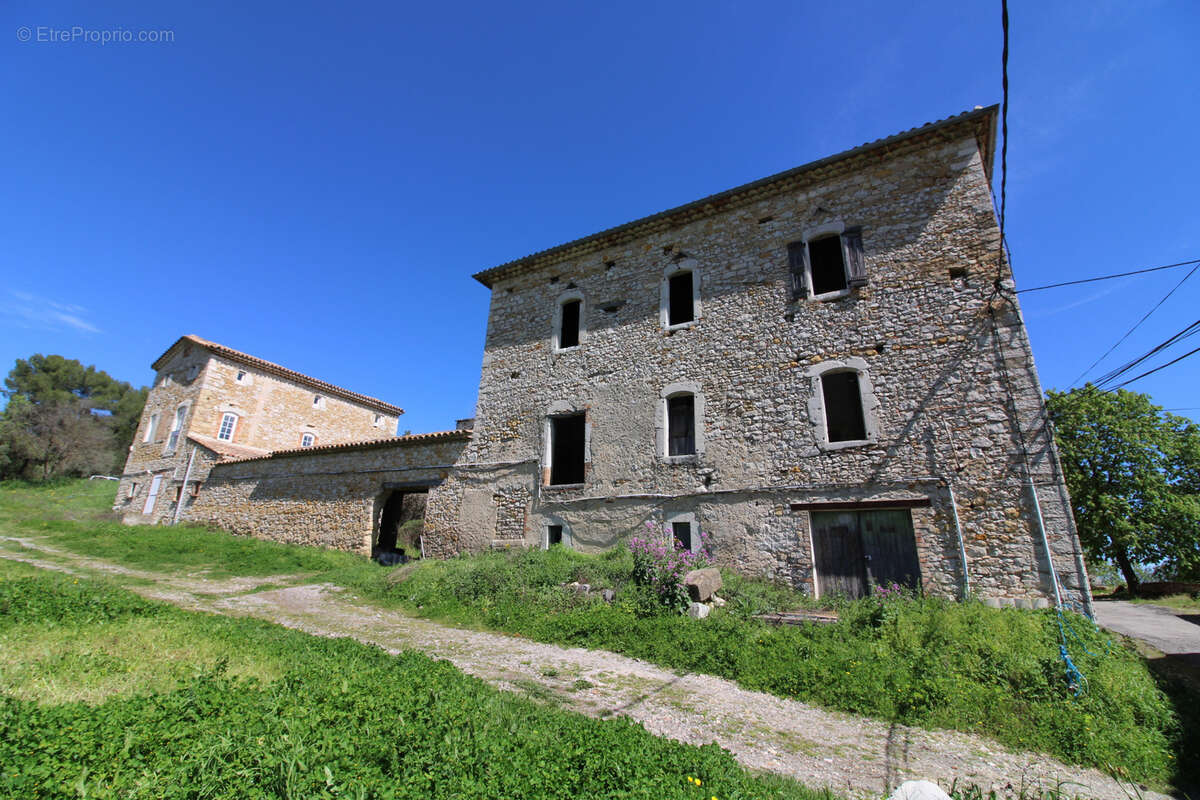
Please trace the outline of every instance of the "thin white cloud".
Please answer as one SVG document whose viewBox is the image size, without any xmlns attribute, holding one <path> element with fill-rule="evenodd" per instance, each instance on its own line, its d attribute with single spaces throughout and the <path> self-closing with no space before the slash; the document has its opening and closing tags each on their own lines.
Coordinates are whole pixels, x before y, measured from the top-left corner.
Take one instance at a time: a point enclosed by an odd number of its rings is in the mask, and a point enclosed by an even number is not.
<svg viewBox="0 0 1200 800">
<path fill-rule="evenodd" d="M 0 301 L 0 314 L 19 327 L 33 329 L 56 330 L 73 330 L 85 333 L 101 333 L 101 330 L 86 319 L 87 309 L 76 304 L 62 303 L 18 290 L 8 290 L 9 298 Z"/>
<path fill-rule="evenodd" d="M 1090 303 L 1114 292 L 1120 287 L 1112 287 L 1094 293 L 1081 299 L 1054 308 L 1033 310 L 1025 313 L 1025 317 L 1033 319 L 1049 317 Z"/>
</svg>

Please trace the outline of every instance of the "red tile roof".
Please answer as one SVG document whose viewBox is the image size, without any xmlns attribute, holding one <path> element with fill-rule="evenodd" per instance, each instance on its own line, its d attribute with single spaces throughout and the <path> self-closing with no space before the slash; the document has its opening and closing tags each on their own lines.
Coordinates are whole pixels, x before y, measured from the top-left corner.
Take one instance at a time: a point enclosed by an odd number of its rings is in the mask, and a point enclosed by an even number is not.
<svg viewBox="0 0 1200 800">
<path fill-rule="evenodd" d="M 302 456 L 343 451 L 377 449 L 421 444 L 440 441 L 469 440 L 472 434 L 471 430 L 450 430 L 373 440 L 339 443 L 310 447 L 291 448 L 235 459 L 238 462 L 265 460 L 279 457 Z"/>
<path fill-rule="evenodd" d="M 194 433 L 188 433 L 186 438 L 222 456 L 222 460 L 229 460 L 259 457 L 268 455 L 270 451 L 260 448 L 237 444 Z"/>
<path fill-rule="evenodd" d="M 346 400 L 381 412 L 398 416 L 404 413 L 404 409 L 378 399 L 357 393 L 250 355 L 201 338 L 194 335 L 185 335 L 172 344 L 152 365 L 152 369 L 158 370 L 175 348 L 185 343 L 190 343 L 203 348 L 215 354 L 266 373 L 308 386 L 326 394 L 339 397 Z"/>
</svg>

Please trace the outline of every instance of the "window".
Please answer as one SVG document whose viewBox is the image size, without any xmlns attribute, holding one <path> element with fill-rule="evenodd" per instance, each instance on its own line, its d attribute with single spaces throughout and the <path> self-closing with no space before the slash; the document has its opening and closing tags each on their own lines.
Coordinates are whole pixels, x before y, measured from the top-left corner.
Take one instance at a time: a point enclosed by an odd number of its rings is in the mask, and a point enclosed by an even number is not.
<svg viewBox="0 0 1200 800">
<path fill-rule="evenodd" d="M 829 442 L 859 441 L 865 440 L 866 435 L 858 373 L 852 371 L 825 373 L 821 379 L 828 438 Z"/>
<path fill-rule="evenodd" d="M 242 384 L 248 383 L 247 382 L 248 375 L 246 371 L 242 370 L 238 370 L 235 379 L 237 383 Z"/>
<path fill-rule="evenodd" d="M 692 550 L 692 526 L 690 521 L 675 521 L 670 523 L 675 545 L 679 549 L 688 550 Z"/>
<path fill-rule="evenodd" d="M 877 413 L 879 406 L 867 369 L 867 362 L 858 356 L 842 360 L 831 360 L 809 367 L 807 373 L 812 382 L 811 395 L 808 404 L 809 419 L 814 428 L 818 447 L 827 450 L 864 445 L 878 440 Z"/>
<path fill-rule="evenodd" d="M 314 408 L 325 408 L 325 400 L 323 396 L 319 395 L 314 395 L 312 404 Z"/>
<path fill-rule="evenodd" d="M 156 412 L 150 415 L 143 439 L 144 443 L 152 442 L 156 436 L 159 419 L 159 414 Z"/>
<path fill-rule="evenodd" d="M 308 448 L 313 446 L 315 442 L 315 438 L 313 434 L 309 433 L 304 433 L 301 438 L 301 448 Z"/>
<path fill-rule="evenodd" d="M 668 456 L 692 455 L 696 454 L 695 419 L 695 403 L 693 394 L 680 394 L 667 398 L 668 442 Z"/>
<path fill-rule="evenodd" d="M 237 415 L 230 413 L 225 413 L 222 418 L 219 428 L 217 438 L 226 441 L 232 441 L 233 439 L 238 419 Z"/>
<path fill-rule="evenodd" d="M 862 244 L 862 232 L 860 228 L 846 229 L 839 223 L 818 229 L 801 241 L 788 244 L 789 266 L 793 299 L 804 297 L 840 296 L 852 288 L 867 285 Z"/>
<path fill-rule="evenodd" d="M 551 485 L 583 484 L 585 476 L 585 414 L 550 417 L 550 453 L 551 457 L 549 481 Z"/>
<path fill-rule="evenodd" d="M 137 492 L 139 484 L 135 482 L 131 482 L 128 492 L 128 499 L 133 499 Z"/>
<path fill-rule="evenodd" d="M 376 413 L 373 419 L 373 427 L 381 427 L 383 422 L 383 418 L 382 414 Z"/>
<path fill-rule="evenodd" d="M 177 503 L 181 500 L 183 491 L 183 485 L 178 486 L 174 487 L 173 494 L 173 500 Z"/>
<path fill-rule="evenodd" d="M 198 497 L 201 483 L 197 482 L 192 482 L 190 485 L 190 491 L 189 493 L 192 498 Z"/>
<path fill-rule="evenodd" d="M 563 541 L 563 525 L 559 524 L 547 525 L 547 548 L 556 545 L 561 545 Z"/>
<path fill-rule="evenodd" d="M 695 320 L 693 297 L 694 290 L 693 275 L 691 271 L 676 272 L 668 278 L 668 325 L 672 326 L 684 324 Z"/>
<path fill-rule="evenodd" d="M 558 348 L 562 349 L 579 346 L 579 334 L 581 301 L 576 299 L 567 301 L 561 304 L 561 317 L 558 340 Z"/>
<path fill-rule="evenodd" d="M 177 447 L 178 441 L 185 419 L 187 411 L 187 406 L 182 406 L 177 409 L 173 422 L 166 449 L 166 453 L 173 453 Z"/>
</svg>

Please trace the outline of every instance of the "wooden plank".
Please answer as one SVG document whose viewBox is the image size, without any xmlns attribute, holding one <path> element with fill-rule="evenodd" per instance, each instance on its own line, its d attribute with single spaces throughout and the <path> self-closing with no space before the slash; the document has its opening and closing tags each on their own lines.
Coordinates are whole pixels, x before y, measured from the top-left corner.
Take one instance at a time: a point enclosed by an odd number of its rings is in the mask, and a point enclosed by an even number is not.
<svg viewBox="0 0 1200 800">
<path fill-rule="evenodd" d="M 828 596 L 840 594 L 850 597 L 861 597 L 866 593 L 867 587 L 862 546 L 858 526 L 857 514 L 850 512 L 813 513 L 811 522 L 814 551 L 814 560 L 820 596 Z"/>
<path fill-rule="evenodd" d="M 846 510 L 894 509 L 907 509 L 932 506 L 930 497 L 919 498 L 878 500 L 840 501 L 822 501 L 803 503 L 793 503 L 789 505 L 792 511 L 812 511 L 816 512 Z"/>
<path fill-rule="evenodd" d="M 914 589 L 920 589 L 920 569 L 910 511 L 905 510 L 877 510 L 858 513 L 868 583 L 871 587 L 886 586 L 894 583 Z"/>
</svg>

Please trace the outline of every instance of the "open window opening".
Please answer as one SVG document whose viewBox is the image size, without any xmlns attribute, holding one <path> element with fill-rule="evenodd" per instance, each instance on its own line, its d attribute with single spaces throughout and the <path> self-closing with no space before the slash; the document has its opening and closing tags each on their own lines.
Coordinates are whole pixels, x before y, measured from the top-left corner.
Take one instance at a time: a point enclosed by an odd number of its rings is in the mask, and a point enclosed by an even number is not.
<svg viewBox="0 0 1200 800">
<path fill-rule="evenodd" d="M 222 417 L 217 436 L 218 440 L 232 441 L 234 436 L 238 419 L 237 415 L 226 412 Z"/>
<path fill-rule="evenodd" d="M 373 547 L 372 557 L 381 564 L 388 565 L 401 564 L 420 556 L 428 489 L 401 489 L 390 492 L 384 501 Z"/>
<path fill-rule="evenodd" d="M 556 545 L 561 545 L 563 542 L 563 525 L 559 524 L 547 525 L 547 548 Z"/>
<path fill-rule="evenodd" d="M 585 472 L 585 414 L 550 417 L 551 458 L 549 484 L 554 485 L 580 484 L 584 482 Z"/>
<path fill-rule="evenodd" d="M 808 242 L 809 259 L 813 294 L 818 295 L 845 290 L 849 287 L 841 238 L 838 234 Z"/>
<path fill-rule="evenodd" d="M 691 521 L 685 520 L 677 520 L 670 523 L 674 541 L 677 548 L 690 551 L 694 549 L 693 544 L 693 525 Z"/>
<path fill-rule="evenodd" d="M 696 451 L 695 420 L 695 399 L 693 394 L 679 394 L 667 398 L 668 438 L 668 456 L 694 455 Z"/>
<path fill-rule="evenodd" d="M 828 440 L 832 442 L 861 441 L 867 438 L 858 373 L 854 371 L 829 372 L 821 376 L 821 383 Z"/>
<path fill-rule="evenodd" d="M 580 322 L 581 300 L 575 299 L 566 301 L 561 304 L 561 315 L 557 346 L 561 349 L 578 346 L 580 342 Z"/>
<path fill-rule="evenodd" d="M 668 325 L 673 326 L 695 321 L 694 294 L 694 277 L 692 271 L 686 270 L 671 275 L 668 279 Z"/>
</svg>

